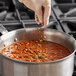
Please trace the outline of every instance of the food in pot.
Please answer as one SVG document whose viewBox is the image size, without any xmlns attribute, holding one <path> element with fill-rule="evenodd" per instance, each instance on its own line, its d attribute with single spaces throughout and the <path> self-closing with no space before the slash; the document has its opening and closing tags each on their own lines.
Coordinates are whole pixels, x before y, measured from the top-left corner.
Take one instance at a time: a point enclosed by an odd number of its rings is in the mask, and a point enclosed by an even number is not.
<svg viewBox="0 0 76 76">
<path fill-rule="evenodd" d="M 14 43 L 4 48 L 1 52 L 2 54 L 13 59 L 15 59 L 21 61 L 36 62 L 43 62 L 54 61 L 65 57 L 71 54 L 72 53 L 69 49 L 64 46 L 57 43 L 52 42 L 48 41 L 43 41 L 41 40 L 37 41 L 31 40 L 33 41 L 22 41 Z"/>
</svg>

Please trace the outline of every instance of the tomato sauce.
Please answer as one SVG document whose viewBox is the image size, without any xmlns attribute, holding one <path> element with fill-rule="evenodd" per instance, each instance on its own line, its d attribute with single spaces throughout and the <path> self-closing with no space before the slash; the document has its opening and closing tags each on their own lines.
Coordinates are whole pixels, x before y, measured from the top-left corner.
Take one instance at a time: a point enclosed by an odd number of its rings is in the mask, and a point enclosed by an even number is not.
<svg viewBox="0 0 76 76">
<path fill-rule="evenodd" d="M 64 46 L 60 45 L 60 44 L 48 41 L 44 41 L 40 40 L 41 41 L 22 41 L 14 43 L 4 48 L 1 52 L 2 54 L 13 59 L 15 59 L 21 61 L 36 62 L 43 62 L 54 61 L 65 57 L 71 54 L 72 53 L 69 49 Z"/>
</svg>

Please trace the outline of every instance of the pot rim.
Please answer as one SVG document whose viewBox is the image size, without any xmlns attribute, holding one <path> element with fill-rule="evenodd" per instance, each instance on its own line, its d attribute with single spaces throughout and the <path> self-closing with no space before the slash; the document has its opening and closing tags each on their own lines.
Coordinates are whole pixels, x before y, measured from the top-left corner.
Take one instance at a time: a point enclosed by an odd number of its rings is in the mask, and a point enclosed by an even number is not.
<svg viewBox="0 0 76 76">
<path fill-rule="evenodd" d="M 14 59 L 11 58 L 6 56 L 1 53 L 0 54 L 7 59 L 8 59 L 14 62 L 26 64 L 50 64 L 48 63 L 52 64 L 50 63 L 55 63 L 66 60 L 67 59 L 73 55 L 74 55 L 76 51 L 76 46 L 75 48 L 75 50 L 69 55 L 65 57 L 54 61 L 42 62 L 31 62 L 21 61 Z M 46 28 L 42 28 L 40 29 L 45 29 L 52 30 L 53 31 L 62 33 L 62 34 L 67 36 L 71 38 L 71 39 L 75 41 L 75 47 L 76 45 L 76 41 L 75 38 L 74 38 L 68 34 L 65 33 L 54 29 Z M 6 34 L 13 32 L 15 31 L 28 29 L 37 29 L 35 28 L 22 28 L 20 29 L 14 30 L 7 33 Z M 5 34 L 1 36 L 1 37 L 5 35 Z"/>
</svg>

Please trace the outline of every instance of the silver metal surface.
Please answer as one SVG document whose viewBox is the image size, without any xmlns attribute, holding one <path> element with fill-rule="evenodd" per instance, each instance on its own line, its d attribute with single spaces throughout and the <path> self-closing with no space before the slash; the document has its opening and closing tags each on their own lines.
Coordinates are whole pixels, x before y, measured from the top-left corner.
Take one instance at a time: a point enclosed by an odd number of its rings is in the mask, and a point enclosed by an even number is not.
<svg viewBox="0 0 76 76">
<path fill-rule="evenodd" d="M 0 33 L 4 34 L 7 33 L 8 33 L 8 32 L 5 27 L 1 24 L 0 25 Z M 0 76 L 1 74 L 1 69 L 2 71 L 1 66 L 1 53 L 0 56 Z M 2 43 L 1 39 L 0 42 L 1 43 Z M 2 44 L 1 46 L 3 46 Z M 0 49 L 1 49 L 1 48 L 0 47 Z"/>
<path fill-rule="evenodd" d="M 64 33 L 62 33 L 58 31 L 46 28 L 47 29 L 41 29 L 43 28 L 39 29 L 33 28 L 28 28 L 27 29 L 26 28 L 24 29 L 21 29 L 13 31 L 1 36 L 0 43 L 0 52 L 1 50 L 4 46 L 7 46 L 15 42 L 16 42 L 24 40 L 39 40 L 41 39 L 54 42 L 61 44 L 69 48 L 72 52 L 72 54 L 62 59 L 50 62 L 44 62 L 40 63 L 32 62 L 23 62 L 15 60 L 8 58 L 3 55 L 2 55 L 1 59 L 2 57 L 1 61 L 2 65 L 1 64 L 2 68 L 2 76 L 72 76 L 74 64 L 74 60 L 75 46 L 76 46 L 75 43 L 76 43 L 74 39 L 75 38 L 73 38 L 70 36 Z M 46 38 L 44 37 L 45 35 L 46 37 Z M 26 30 L 25 32 L 25 30 L 26 29 Z"/>
<path fill-rule="evenodd" d="M 1 24 L 0 25 L 0 31 L 3 35 L 4 34 L 8 32 L 5 27 Z"/>
<path fill-rule="evenodd" d="M 74 8 L 72 9 L 66 13 L 65 12 L 64 16 L 69 17 L 67 16 L 74 17 L 76 16 L 76 8 Z"/>
</svg>

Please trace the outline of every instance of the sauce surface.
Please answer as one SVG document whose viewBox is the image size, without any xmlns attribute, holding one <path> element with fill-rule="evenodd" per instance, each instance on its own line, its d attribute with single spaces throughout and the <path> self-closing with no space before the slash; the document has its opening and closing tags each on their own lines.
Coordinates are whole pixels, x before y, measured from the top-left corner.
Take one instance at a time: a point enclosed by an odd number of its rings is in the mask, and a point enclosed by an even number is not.
<svg viewBox="0 0 76 76">
<path fill-rule="evenodd" d="M 72 52 L 67 48 L 59 44 L 53 42 L 47 41 L 43 41 L 39 40 L 41 41 L 22 41 L 14 43 L 4 48 L 1 52 L 2 54 L 13 59 L 15 59 L 21 61 L 36 62 L 43 62 L 54 61 L 65 57 L 71 54 Z"/>
</svg>

